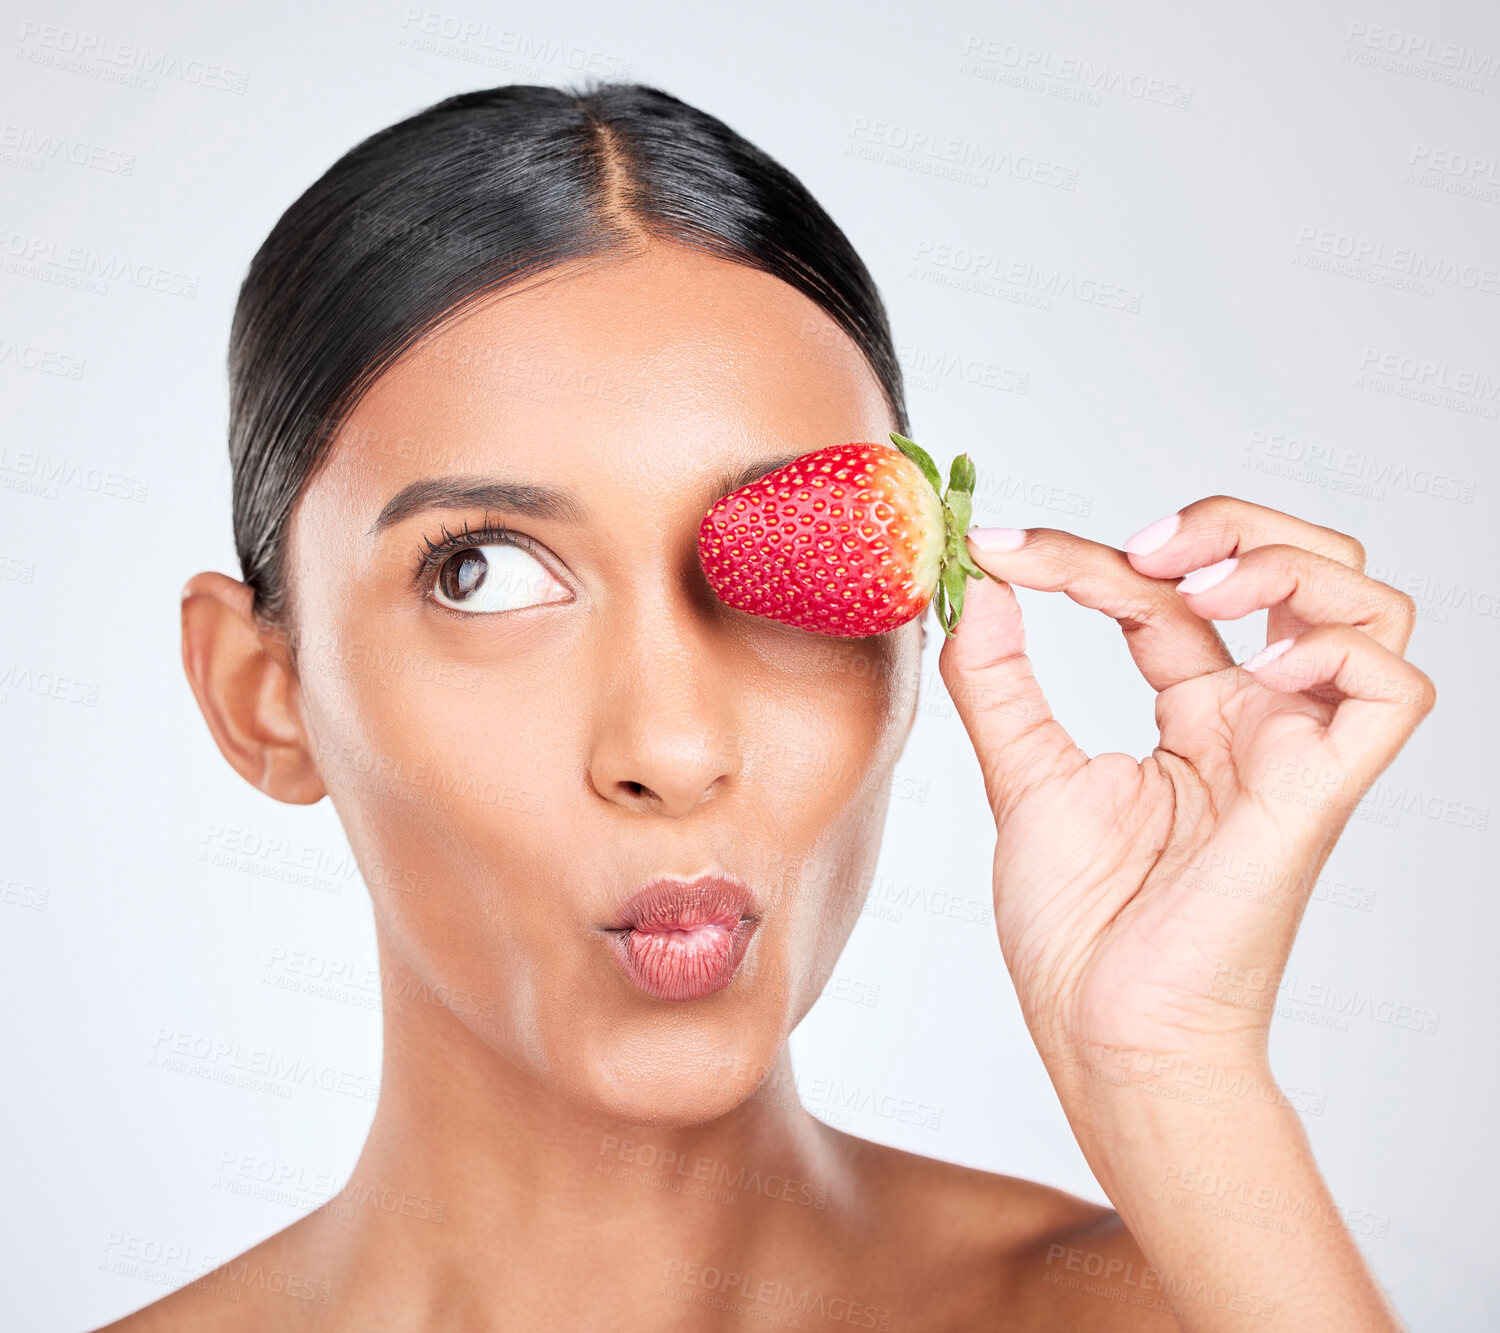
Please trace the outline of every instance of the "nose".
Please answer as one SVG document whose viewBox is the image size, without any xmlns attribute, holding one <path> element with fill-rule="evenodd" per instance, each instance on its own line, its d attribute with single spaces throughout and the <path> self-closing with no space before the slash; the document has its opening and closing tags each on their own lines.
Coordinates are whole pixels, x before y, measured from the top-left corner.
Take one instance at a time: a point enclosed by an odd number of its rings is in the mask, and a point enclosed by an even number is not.
<svg viewBox="0 0 1500 1333">
<path fill-rule="evenodd" d="M 680 819 L 730 786 L 741 770 L 740 738 L 735 727 L 733 672 L 714 643 L 711 628 L 685 608 L 673 615 L 638 610 L 609 640 L 597 679 L 604 681 L 589 766 L 590 783 L 602 798 L 632 811 Z"/>
</svg>

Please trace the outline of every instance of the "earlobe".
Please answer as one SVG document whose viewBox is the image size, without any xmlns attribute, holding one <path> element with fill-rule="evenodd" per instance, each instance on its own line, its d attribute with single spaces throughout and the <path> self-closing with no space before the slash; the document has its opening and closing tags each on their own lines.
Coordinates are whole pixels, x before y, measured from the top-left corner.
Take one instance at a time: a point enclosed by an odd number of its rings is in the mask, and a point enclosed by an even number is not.
<svg viewBox="0 0 1500 1333">
<path fill-rule="evenodd" d="M 312 804 L 327 794 L 315 764 L 299 705 L 299 685 L 285 646 L 255 620 L 251 588 L 222 574 L 209 572 L 196 575 L 183 590 L 181 609 L 183 667 L 200 709 L 223 756 L 245 780 L 274 799 L 295 804 Z"/>
</svg>

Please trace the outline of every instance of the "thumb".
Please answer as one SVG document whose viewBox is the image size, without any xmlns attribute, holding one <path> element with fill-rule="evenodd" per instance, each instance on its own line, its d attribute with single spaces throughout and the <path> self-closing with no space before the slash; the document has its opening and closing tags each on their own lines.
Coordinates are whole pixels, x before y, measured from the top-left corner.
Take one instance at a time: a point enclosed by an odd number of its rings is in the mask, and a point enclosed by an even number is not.
<svg viewBox="0 0 1500 1333">
<path fill-rule="evenodd" d="M 1020 608 L 1011 585 L 990 575 L 971 581 L 954 635 L 945 642 L 938 661 L 940 675 L 975 748 L 989 801 L 997 819 L 1026 792 L 1050 778 L 1068 774 L 1085 765 L 1088 759 L 1054 717 L 1025 653 L 1025 632 Z"/>
</svg>

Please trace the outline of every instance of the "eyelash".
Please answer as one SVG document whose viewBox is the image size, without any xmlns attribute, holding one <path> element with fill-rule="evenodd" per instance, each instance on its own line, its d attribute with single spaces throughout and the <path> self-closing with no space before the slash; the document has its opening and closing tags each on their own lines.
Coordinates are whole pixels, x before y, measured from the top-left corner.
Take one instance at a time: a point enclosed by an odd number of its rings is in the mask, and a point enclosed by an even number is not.
<svg viewBox="0 0 1500 1333">
<path fill-rule="evenodd" d="M 460 532 L 452 533 L 445 524 L 440 526 L 441 538 L 436 543 L 424 534 L 422 538 L 423 548 L 419 553 L 413 569 L 414 580 L 419 589 L 430 592 L 438 572 L 447 559 L 459 551 L 488 544 L 509 544 L 518 546 L 534 555 L 538 555 L 538 544 L 527 535 L 509 527 L 501 521 L 492 521 L 488 517 L 477 527 L 471 527 L 466 519 Z"/>
</svg>

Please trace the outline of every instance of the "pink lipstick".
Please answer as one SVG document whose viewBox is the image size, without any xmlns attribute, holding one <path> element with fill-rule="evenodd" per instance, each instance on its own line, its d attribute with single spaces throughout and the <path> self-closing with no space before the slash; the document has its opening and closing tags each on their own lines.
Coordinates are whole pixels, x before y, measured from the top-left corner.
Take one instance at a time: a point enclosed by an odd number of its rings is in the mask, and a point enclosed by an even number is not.
<svg viewBox="0 0 1500 1333">
<path fill-rule="evenodd" d="M 658 999 L 683 1001 L 702 998 L 728 985 L 738 967 L 760 918 L 750 914 L 751 894 L 749 887 L 735 877 L 716 872 L 701 874 L 688 881 L 663 875 L 648 882 L 622 906 L 614 926 L 608 928 L 614 952 L 629 979 L 642 991 Z"/>
</svg>

